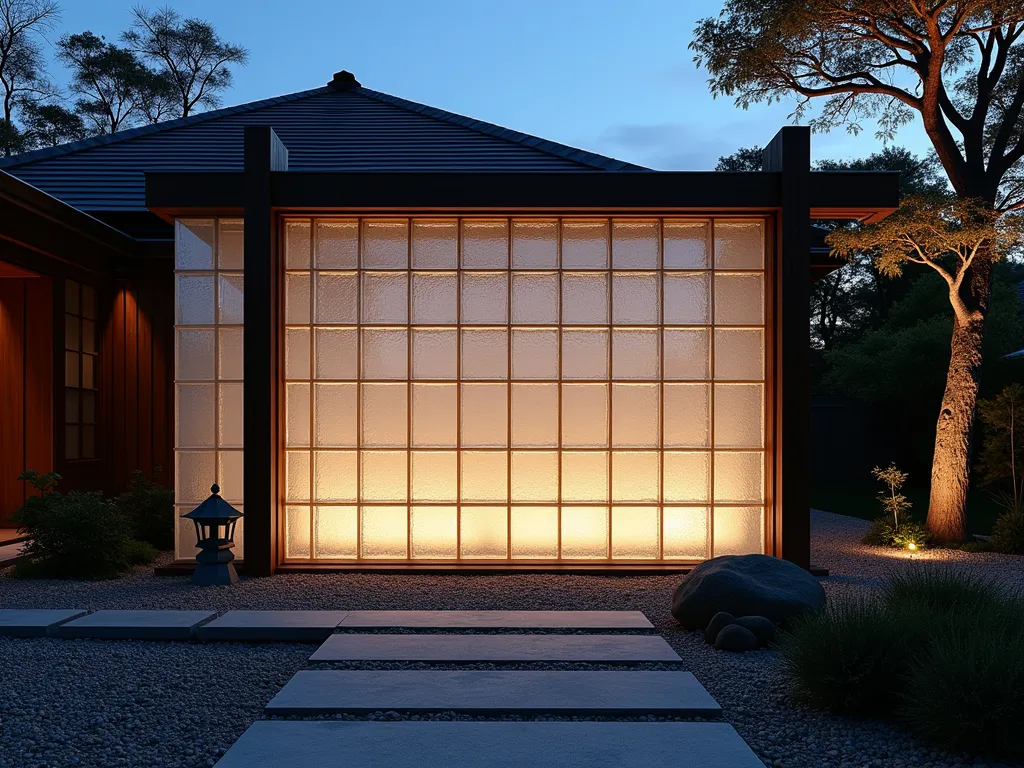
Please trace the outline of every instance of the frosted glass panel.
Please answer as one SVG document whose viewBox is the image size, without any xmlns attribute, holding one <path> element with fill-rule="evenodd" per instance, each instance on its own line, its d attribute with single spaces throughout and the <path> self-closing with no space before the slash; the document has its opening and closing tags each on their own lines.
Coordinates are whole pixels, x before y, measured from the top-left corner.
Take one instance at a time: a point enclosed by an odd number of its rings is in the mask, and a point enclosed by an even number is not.
<svg viewBox="0 0 1024 768">
<path fill-rule="evenodd" d="M 612 502 L 656 502 L 660 495 L 660 460 L 657 452 L 612 452 Z"/>
<path fill-rule="evenodd" d="M 365 269 L 403 269 L 408 267 L 408 252 L 409 246 L 408 221 L 404 219 L 397 220 L 364 220 L 362 235 L 362 261 L 361 266 Z"/>
<path fill-rule="evenodd" d="M 461 484 L 462 502 L 505 502 L 508 496 L 507 455 L 503 452 L 463 451 L 461 455 Z"/>
<path fill-rule="evenodd" d="M 664 384 L 664 446 L 685 448 L 708 447 L 710 440 L 710 387 L 705 384 Z"/>
<path fill-rule="evenodd" d="M 458 331 L 445 329 L 414 329 L 412 333 L 413 341 L 413 365 L 412 378 L 417 379 L 456 379 L 458 367 Z"/>
<path fill-rule="evenodd" d="M 357 272 L 317 272 L 314 285 L 315 291 L 315 324 L 354 324 L 357 320 L 358 303 L 357 302 L 358 282 Z"/>
<path fill-rule="evenodd" d="M 653 329 L 634 329 L 612 328 L 612 376 L 616 379 L 656 379 L 659 375 L 659 343 L 660 331 Z"/>
<path fill-rule="evenodd" d="M 512 486 L 512 502 L 547 502 L 554 503 L 558 501 L 558 452 L 529 451 L 527 452 L 513 452 L 511 456 Z"/>
<path fill-rule="evenodd" d="M 608 299 L 608 279 L 606 274 L 588 273 L 564 273 L 562 277 L 562 301 L 563 323 L 571 325 L 607 324 L 609 316 Z"/>
<path fill-rule="evenodd" d="M 176 324 L 181 325 L 213 325 L 215 320 L 215 308 L 214 291 L 215 279 L 213 275 L 202 275 L 178 274 L 176 279 L 177 291 L 177 305 Z"/>
<path fill-rule="evenodd" d="M 515 219 L 512 224 L 512 269 L 552 269 L 558 267 L 558 220 L 531 220 Z"/>
<path fill-rule="evenodd" d="M 607 384 L 562 384 L 562 445 L 569 447 L 604 447 L 608 445 L 608 404 L 609 396 Z"/>
<path fill-rule="evenodd" d="M 407 273 L 375 272 L 363 272 L 362 277 L 362 311 L 361 322 L 372 324 L 406 324 L 408 314 Z"/>
<path fill-rule="evenodd" d="M 215 415 L 216 399 L 216 387 L 212 384 L 179 384 L 177 388 L 178 423 L 177 448 L 211 448 L 215 446 L 217 420 Z"/>
<path fill-rule="evenodd" d="M 239 448 L 243 447 L 243 405 L 244 397 L 242 384 L 228 383 L 218 385 L 218 447 Z"/>
<path fill-rule="evenodd" d="M 517 328 L 512 330 L 512 379 L 558 379 L 558 332 L 557 328 L 545 329 L 529 329 Z"/>
<path fill-rule="evenodd" d="M 412 547 L 411 557 L 421 559 L 454 559 L 457 554 L 457 541 L 458 511 L 456 506 L 434 507 L 422 507 L 414 506 L 411 511 Z"/>
<path fill-rule="evenodd" d="M 458 454 L 454 451 L 423 451 L 419 452 L 413 451 L 412 456 L 412 500 L 420 502 L 440 502 L 457 500 Z"/>
<path fill-rule="evenodd" d="M 462 363 L 461 374 L 464 379 L 505 379 L 508 375 L 508 331 L 503 329 L 462 329 Z"/>
<path fill-rule="evenodd" d="M 458 265 L 458 220 L 435 220 L 417 219 L 412 221 L 412 265 L 414 269 L 455 269 Z"/>
<path fill-rule="evenodd" d="M 715 378 L 731 380 L 764 380 L 764 331 L 759 329 L 754 330 L 742 329 L 715 329 Z"/>
<path fill-rule="evenodd" d="M 310 386 L 306 384 L 286 384 L 285 388 L 286 398 L 286 433 L 285 440 L 286 446 L 293 447 L 309 446 L 310 441 L 311 404 L 310 397 Z"/>
<path fill-rule="evenodd" d="M 309 558 L 311 554 L 311 511 L 309 507 L 287 506 L 285 512 L 286 525 L 285 536 L 285 558 Z"/>
<path fill-rule="evenodd" d="M 710 266 L 708 255 L 709 225 L 708 221 L 692 220 L 664 220 L 663 231 L 664 269 L 704 269 Z"/>
<path fill-rule="evenodd" d="M 408 333 L 405 329 L 363 328 L 362 333 L 362 379 L 406 379 L 408 375 Z"/>
<path fill-rule="evenodd" d="M 405 447 L 408 443 L 407 384 L 361 384 L 362 415 L 361 434 L 362 444 L 366 446 Z"/>
<path fill-rule="evenodd" d="M 717 452 L 714 457 L 714 494 L 716 502 L 737 503 L 762 502 L 764 498 L 764 460 L 761 452 Z"/>
<path fill-rule="evenodd" d="M 507 386 L 503 384 L 462 384 L 461 389 L 461 426 L 463 447 L 505 447 L 508 442 L 508 417 Z"/>
<path fill-rule="evenodd" d="M 464 507 L 461 512 L 460 527 L 460 557 L 470 559 L 503 559 L 507 557 L 508 539 L 508 510 L 504 507 Z"/>
<path fill-rule="evenodd" d="M 664 470 L 664 498 L 665 502 L 682 503 L 707 502 L 711 501 L 710 484 L 711 454 L 704 452 L 676 452 L 666 451 L 663 458 Z"/>
<path fill-rule="evenodd" d="M 313 478 L 313 498 L 319 502 L 355 502 L 358 498 L 358 457 L 356 451 L 318 451 L 313 454 L 314 469 Z"/>
<path fill-rule="evenodd" d="M 361 548 L 360 557 L 371 559 L 405 559 L 408 553 L 408 509 L 404 507 L 374 506 L 365 506 L 360 509 Z"/>
<path fill-rule="evenodd" d="M 558 300 L 558 273 L 538 272 L 512 272 L 512 324 L 550 325 L 557 324 L 559 311 Z"/>
<path fill-rule="evenodd" d="M 309 328 L 294 328 L 285 330 L 285 379 L 310 379 L 311 365 L 310 359 L 311 353 L 311 345 L 310 341 L 311 333 Z"/>
<path fill-rule="evenodd" d="M 562 334 L 562 356 L 563 376 L 567 379 L 603 379 L 609 376 L 609 331 L 604 329 L 563 329 Z"/>
<path fill-rule="evenodd" d="M 657 220 L 643 221 L 639 220 L 635 221 L 615 219 L 613 223 L 612 269 L 655 269 L 659 267 L 660 226 Z"/>
<path fill-rule="evenodd" d="M 356 433 L 357 423 L 357 384 L 339 384 L 317 383 L 314 387 L 314 402 L 313 415 L 315 445 L 323 447 L 353 447 L 357 445 Z M 369 407 L 364 394 L 364 409 L 377 407 L 376 401 L 371 399 Z M 364 385 L 375 388 L 380 385 Z"/>
<path fill-rule="evenodd" d="M 508 273 L 463 273 L 461 284 L 461 322 L 468 324 L 506 324 L 508 315 Z"/>
<path fill-rule="evenodd" d="M 412 444 L 417 447 L 456 447 L 458 435 L 458 393 L 456 384 L 413 384 L 412 389 Z"/>
<path fill-rule="evenodd" d="M 631 325 L 656 325 L 659 321 L 659 275 L 655 273 L 630 273 L 614 273 L 612 281 L 612 297 L 613 301 L 612 322 L 616 324 Z"/>
<path fill-rule="evenodd" d="M 309 220 L 290 220 L 285 223 L 285 235 L 286 269 L 309 269 L 311 264 L 310 258 L 311 244 L 311 230 Z"/>
<path fill-rule="evenodd" d="M 608 267 L 608 220 L 585 221 L 563 220 L 562 225 L 562 269 L 590 268 L 603 269 Z"/>
<path fill-rule="evenodd" d="M 511 384 L 512 447 L 554 447 L 558 445 L 558 384 Z"/>
<path fill-rule="evenodd" d="M 244 237 L 243 222 L 239 220 L 220 220 L 220 227 L 218 237 L 219 269 L 240 270 L 244 268 Z"/>
<path fill-rule="evenodd" d="M 215 376 L 215 331 L 211 329 L 178 329 L 177 334 L 177 380 L 213 380 Z"/>
<path fill-rule="evenodd" d="M 612 508 L 612 539 L 611 552 L 613 558 L 644 560 L 656 560 L 659 554 L 660 524 L 659 510 L 655 507 L 639 507 L 617 506 Z"/>
<path fill-rule="evenodd" d="M 363 451 L 361 461 L 361 481 L 363 501 L 384 501 L 393 502 L 406 500 L 408 492 L 408 457 L 405 451 Z"/>
<path fill-rule="evenodd" d="M 176 248 L 176 270 L 208 270 L 213 268 L 214 221 L 209 219 L 178 219 L 175 226 Z"/>
<path fill-rule="evenodd" d="M 243 302 L 243 277 L 239 274 L 225 274 L 221 273 L 219 277 L 218 294 L 218 324 L 237 325 L 244 323 Z"/>
<path fill-rule="evenodd" d="M 562 507 L 561 512 L 561 550 L 563 559 L 606 559 L 608 555 L 608 509 L 604 507 Z"/>
<path fill-rule="evenodd" d="M 707 508 L 695 507 L 665 507 L 662 512 L 663 518 L 663 556 L 667 559 L 706 559 L 709 555 L 709 512 Z"/>
<path fill-rule="evenodd" d="M 763 276 L 759 274 L 720 274 L 715 276 L 715 323 L 725 325 L 760 325 L 764 323 L 764 297 Z"/>
<path fill-rule="evenodd" d="M 513 559 L 555 559 L 558 555 L 559 526 L 558 521 L 558 508 L 548 507 L 512 506 L 511 511 L 511 554 Z"/>
<path fill-rule="evenodd" d="M 719 219 L 715 223 L 715 269 L 762 269 L 764 265 L 764 223 L 760 221 L 732 221 Z"/>
<path fill-rule="evenodd" d="M 759 384 L 716 384 L 714 388 L 715 405 L 714 409 L 715 447 L 736 448 L 762 448 L 764 441 L 764 400 L 763 386 Z"/>
<path fill-rule="evenodd" d="M 462 259 L 461 266 L 465 269 L 504 269 L 508 267 L 509 251 L 507 220 L 469 220 L 462 221 Z"/>
<path fill-rule="evenodd" d="M 665 380 L 707 380 L 710 376 L 710 333 L 708 328 L 684 329 L 671 329 L 667 328 L 663 330 L 664 346 L 663 350 L 664 358 Z"/>
<path fill-rule="evenodd" d="M 285 465 L 286 483 L 285 496 L 287 501 L 308 501 L 311 497 L 311 454 L 307 451 L 285 451 Z"/>
<path fill-rule="evenodd" d="M 416 324 L 454 324 L 458 317 L 458 278 L 455 272 L 415 272 L 412 276 L 413 295 L 412 302 L 412 322 Z"/>
<path fill-rule="evenodd" d="M 656 384 L 613 384 L 612 389 L 612 447 L 640 447 L 655 448 L 659 446 L 660 421 L 660 387 Z"/>
<path fill-rule="evenodd" d="M 199 452 L 177 451 L 176 456 L 176 476 L 179 480 L 175 485 L 175 502 L 195 507 L 209 496 L 211 485 L 218 480 L 216 470 L 216 454 L 212 452 Z"/>
<path fill-rule="evenodd" d="M 341 220 L 323 219 L 316 222 L 314 247 L 315 253 L 314 264 L 317 269 L 355 269 L 358 265 L 358 222 L 354 220 Z"/>
<path fill-rule="evenodd" d="M 288 273 L 285 277 L 285 290 L 286 294 L 285 309 L 285 323 L 290 324 L 310 324 L 310 291 L 311 282 L 309 273 Z"/>
<path fill-rule="evenodd" d="M 358 343 L 356 328 L 340 328 L 318 327 L 314 329 L 315 359 L 315 374 L 317 379 L 356 379 L 358 364 L 357 349 Z"/>
<path fill-rule="evenodd" d="M 728 555 L 761 554 L 764 548 L 764 513 L 762 507 L 716 507 L 714 511 L 714 556 Z"/>
<path fill-rule="evenodd" d="M 609 457 L 607 453 L 591 451 L 583 452 L 564 451 L 562 455 L 562 502 L 607 502 L 609 498 L 608 484 L 609 476 Z"/>
<path fill-rule="evenodd" d="M 356 506 L 319 506 L 314 508 L 314 557 L 329 559 L 352 559 L 358 556 L 358 514 Z"/>
<path fill-rule="evenodd" d="M 702 272 L 690 273 L 665 273 L 664 278 L 664 323 L 669 324 L 697 325 L 710 323 L 710 273 Z"/>
</svg>

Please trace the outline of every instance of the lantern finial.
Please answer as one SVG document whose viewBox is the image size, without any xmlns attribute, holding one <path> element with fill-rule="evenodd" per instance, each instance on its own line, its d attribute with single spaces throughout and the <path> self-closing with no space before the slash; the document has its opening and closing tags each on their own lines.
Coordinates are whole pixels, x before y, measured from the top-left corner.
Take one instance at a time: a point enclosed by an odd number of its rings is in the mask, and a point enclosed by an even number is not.
<svg viewBox="0 0 1024 768">
<path fill-rule="evenodd" d="M 220 488 L 218 484 L 214 483 L 211 487 L 211 493 L 216 495 L 220 493 Z"/>
</svg>

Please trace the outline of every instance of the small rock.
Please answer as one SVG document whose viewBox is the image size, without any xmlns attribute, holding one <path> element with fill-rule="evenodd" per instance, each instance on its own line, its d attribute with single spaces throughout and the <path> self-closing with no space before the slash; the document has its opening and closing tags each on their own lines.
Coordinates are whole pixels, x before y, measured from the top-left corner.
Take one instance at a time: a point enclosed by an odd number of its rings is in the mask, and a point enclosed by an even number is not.
<svg viewBox="0 0 1024 768">
<path fill-rule="evenodd" d="M 715 649 L 736 652 L 744 652 L 756 649 L 758 644 L 756 636 L 750 630 L 736 624 L 730 624 L 719 632 L 714 645 Z"/>
<path fill-rule="evenodd" d="M 767 646 L 774 642 L 778 631 L 776 626 L 769 620 L 762 616 L 746 616 L 735 619 L 732 623 L 743 627 L 751 631 L 756 636 L 760 646 Z"/>
<path fill-rule="evenodd" d="M 726 612 L 719 612 L 712 618 L 705 631 L 704 638 L 706 643 L 710 644 L 714 644 L 718 634 L 724 627 L 730 624 L 736 623 L 735 617 Z"/>
</svg>

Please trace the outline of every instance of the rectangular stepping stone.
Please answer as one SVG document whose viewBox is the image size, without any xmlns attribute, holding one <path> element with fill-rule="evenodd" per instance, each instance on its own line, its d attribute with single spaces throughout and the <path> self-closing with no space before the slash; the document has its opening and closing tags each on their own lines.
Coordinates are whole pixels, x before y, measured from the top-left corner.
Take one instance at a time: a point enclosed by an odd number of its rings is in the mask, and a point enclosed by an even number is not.
<svg viewBox="0 0 1024 768">
<path fill-rule="evenodd" d="M 421 634 L 332 634 L 309 659 L 315 662 L 351 661 L 415 661 L 457 663 L 462 662 L 518 662 L 541 661 L 573 662 L 680 662 L 680 658 L 662 637 L 655 635 L 542 634 L 538 635 L 510 634 L 459 634 L 453 635 Z"/>
<path fill-rule="evenodd" d="M 453 610 L 449 611 L 350 611 L 340 625 L 341 628 L 368 628 L 375 627 L 452 629 L 457 628 L 589 629 L 654 629 L 651 623 L 640 611 L 511 611 L 485 610 L 475 611 Z"/>
<path fill-rule="evenodd" d="M 264 709 L 268 715 L 303 715 L 368 712 L 392 710 L 415 712 L 450 710 L 463 713 L 547 713 L 570 714 L 672 714 L 711 717 L 719 716 L 721 711 L 717 703 L 689 672 L 677 671 L 420 670 L 373 671 L 306 670 L 298 672 Z"/>
<path fill-rule="evenodd" d="M 65 622 L 87 614 L 86 610 L 68 609 L 0 609 L 0 636 L 31 637 L 47 636 L 54 633 L 55 629 Z"/>
<path fill-rule="evenodd" d="M 511 768 L 518 765 L 534 768 L 720 768 L 763 768 L 763 764 L 730 725 L 725 723 L 683 722 L 429 722 L 267 721 L 255 721 L 217 763 L 216 768 L 389 768 L 450 768 L 457 765 L 478 768 Z"/>
<path fill-rule="evenodd" d="M 101 610 L 73 620 L 57 628 L 57 636 L 74 638 L 187 640 L 195 637 L 197 626 L 217 615 L 211 611 L 140 610 Z"/>
<path fill-rule="evenodd" d="M 311 642 L 319 642 L 329 637 L 347 613 L 343 611 L 292 610 L 272 611 L 257 611 L 238 610 L 231 611 L 198 628 L 198 637 L 203 640 Z"/>
</svg>

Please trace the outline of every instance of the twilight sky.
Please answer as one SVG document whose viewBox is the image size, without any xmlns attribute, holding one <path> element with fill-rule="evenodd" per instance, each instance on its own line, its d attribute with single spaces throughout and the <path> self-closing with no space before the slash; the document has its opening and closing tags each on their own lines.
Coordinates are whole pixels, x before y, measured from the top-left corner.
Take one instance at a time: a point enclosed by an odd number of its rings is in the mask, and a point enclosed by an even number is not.
<svg viewBox="0 0 1024 768">
<path fill-rule="evenodd" d="M 610 0 L 522 0 L 503 7 L 491 0 L 261 0 L 164 0 L 182 13 L 210 20 L 225 39 L 245 45 L 251 52 L 250 65 L 236 72 L 235 86 L 223 96 L 225 106 L 324 85 L 335 70 L 348 69 L 367 87 L 658 169 L 710 170 L 719 156 L 752 144 L 765 144 L 786 121 L 793 103 L 738 109 L 727 99 L 712 100 L 706 86 L 707 72 L 695 68 L 687 45 L 696 19 L 719 12 L 722 0 L 649 0 L 633 3 Z M 128 25 L 131 0 L 61 0 L 64 11 L 57 33 L 89 30 L 113 40 Z M 860 157 L 882 148 L 871 126 L 856 138 L 841 130 L 813 137 L 815 159 Z M 897 141 L 921 153 L 929 146 L 917 123 L 903 129 Z M 55 63 L 53 76 L 64 77 Z"/>
</svg>

